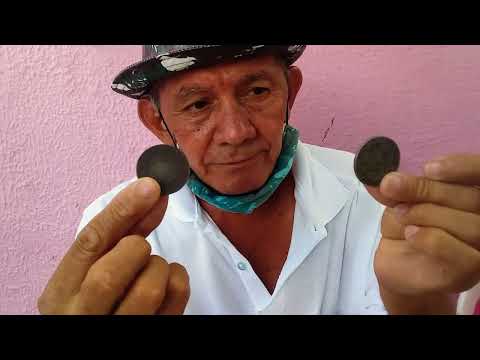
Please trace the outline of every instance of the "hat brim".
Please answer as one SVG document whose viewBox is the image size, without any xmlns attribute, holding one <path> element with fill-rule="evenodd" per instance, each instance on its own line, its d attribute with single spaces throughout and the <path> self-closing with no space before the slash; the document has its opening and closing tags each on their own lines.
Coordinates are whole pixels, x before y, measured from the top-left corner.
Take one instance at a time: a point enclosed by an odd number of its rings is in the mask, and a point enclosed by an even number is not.
<svg viewBox="0 0 480 360">
<path fill-rule="evenodd" d="M 163 79 L 183 71 L 203 67 L 210 66 L 230 60 L 234 60 L 255 55 L 266 54 L 277 54 L 285 60 L 287 65 L 293 64 L 303 53 L 306 47 L 305 45 L 258 45 L 244 46 L 204 45 L 192 45 L 191 48 L 180 51 L 160 54 L 133 64 L 122 71 L 114 78 L 111 88 L 118 93 L 134 99 L 139 99 L 149 92 L 153 82 Z"/>
</svg>

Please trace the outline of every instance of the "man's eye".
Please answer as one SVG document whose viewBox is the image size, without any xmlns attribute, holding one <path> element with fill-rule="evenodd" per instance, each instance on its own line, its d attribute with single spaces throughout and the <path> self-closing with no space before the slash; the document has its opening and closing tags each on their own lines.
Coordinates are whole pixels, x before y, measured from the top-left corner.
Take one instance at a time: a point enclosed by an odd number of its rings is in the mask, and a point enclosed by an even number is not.
<svg viewBox="0 0 480 360">
<path fill-rule="evenodd" d="M 199 111 L 204 109 L 208 104 L 208 102 L 204 100 L 200 100 L 202 101 L 197 101 L 187 107 L 188 110 Z"/>
<path fill-rule="evenodd" d="M 257 95 L 256 96 L 262 95 L 268 92 L 269 90 L 268 88 L 260 87 L 255 87 L 249 92 L 253 95 Z"/>
</svg>

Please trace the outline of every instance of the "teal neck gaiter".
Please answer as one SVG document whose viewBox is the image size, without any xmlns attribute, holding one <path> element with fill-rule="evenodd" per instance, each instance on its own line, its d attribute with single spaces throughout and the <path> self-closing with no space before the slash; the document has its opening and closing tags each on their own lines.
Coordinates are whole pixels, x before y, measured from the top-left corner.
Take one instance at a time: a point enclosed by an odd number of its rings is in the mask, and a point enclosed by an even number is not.
<svg viewBox="0 0 480 360">
<path fill-rule="evenodd" d="M 274 169 L 267 181 L 259 190 L 251 193 L 240 195 L 225 195 L 218 192 L 205 184 L 192 172 L 187 184 L 191 191 L 198 197 L 210 204 L 218 208 L 228 212 L 246 214 L 250 214 L 257 208 L 267 201 L 290 172 L 296 152 L 299 138 L 298 134 L 298 130 L 288 125 L 286 125 L 284 130 L 282 148 Z"/>
</svg>

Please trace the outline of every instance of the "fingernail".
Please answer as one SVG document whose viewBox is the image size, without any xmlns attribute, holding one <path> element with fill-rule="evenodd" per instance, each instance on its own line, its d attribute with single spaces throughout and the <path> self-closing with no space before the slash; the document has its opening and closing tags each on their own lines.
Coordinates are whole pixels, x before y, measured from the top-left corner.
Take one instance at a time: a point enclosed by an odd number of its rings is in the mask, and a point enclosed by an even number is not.
<svg viewBox="0 0 480 360">
<path fill-rule="evenodd" d="M 414 236 L 420 229 L 419 227 L 411 225 L 410 225 L 406 227 L 404 233 L 407 240 Z"/>
<path fill-rule="evenodd" d="M 430 162 L 425 165 L 425 175 L 432 178 L 437 178 L 441 176 L 442 164 L 442 163 L 438 161 L 433 161 L 435 162 Z"/>
<path fill-rule="evenodd" d="M 396 192 L 401 190 L 403 186 L 404 181 L 404 177 L 402 174 L 398 173 L 389 173 L 382 182 L 381 186 L 383 191 L 386 195 L 394 195 Z"/>
<path fill-rule="evenodd" d="M 150 197 L 154 195 L 158 192 L 158 188 L 159 186 L 156 182 L 156 181 L 150 178 L 140 178 L 135 186 L 135 193 L 139 196 L 146 198 Z"/>
<path fill-rule="evenodd" d="M 394 212 L 397 217 L 401 217 L 407 213 L 410 207 L 411 206 L 409 206 L 405 204 L 400 204 L 396 206 L 393 209 Z"/>
</svg>

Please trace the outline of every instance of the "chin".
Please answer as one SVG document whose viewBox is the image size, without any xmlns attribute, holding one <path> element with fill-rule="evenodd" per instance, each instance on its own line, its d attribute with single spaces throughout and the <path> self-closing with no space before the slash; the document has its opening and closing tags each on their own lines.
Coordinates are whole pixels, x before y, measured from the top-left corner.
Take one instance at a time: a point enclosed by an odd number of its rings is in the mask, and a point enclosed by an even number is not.
<svg viewBox="0 0 480 360">
<path fill-rule="evenodd" d="M 203 181 L 220 193 L 226 195 L 240 195 L 257 191 L 266 183 L 273 170 L 275 163 L 266 159 L 261 159 L 264 161 L 253 161 L 249 163 L 236 166 L 228 166 L 216 167 L 210 172 L 215 174 L 215 177 L 206 177 Z"/>
<path fill-rule="evenodd" d="M 269 174 L 254 177 L 247 174 L 241 177 L 231 178 L 229 182 L 224 181 L 220 184 L 212 183 L 208 185 L 212 187 L 217 191 L 222 194 L 227 195 L 240 195 L 253 192 L 260 189 L 264 185 L 268 179 Z"/>
</svg>

